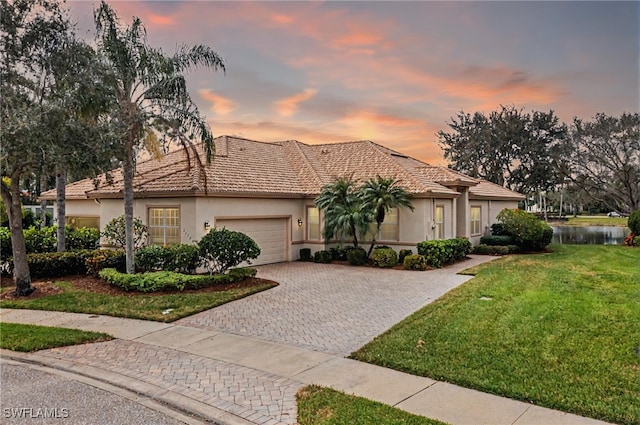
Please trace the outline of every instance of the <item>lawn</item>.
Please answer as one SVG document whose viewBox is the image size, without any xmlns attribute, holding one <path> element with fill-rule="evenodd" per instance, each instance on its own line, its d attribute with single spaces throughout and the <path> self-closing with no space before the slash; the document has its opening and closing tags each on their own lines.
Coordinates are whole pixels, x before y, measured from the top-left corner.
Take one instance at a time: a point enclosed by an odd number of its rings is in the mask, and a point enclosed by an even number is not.
<svg viewBox="0 0 640 425">
<path fill-rule="evenodd" d="M 638 293 L 640 278 L 640 249 L 618 246 L 553 245 L 551 254 L 509 256 L 472 270 L 476 277 L 408 318 L 352 355 L 356 359 L 552 408 L 618 423 L 635 424 L 640 416 L 640 382 L 637 377 L 640 367 L 640 300 Z"/>
<path fill-rule="evenodd" d="M 396 408 L 373 401 L 336 391 L 331 389 L 315 386 L 309 386 L 300 390 L 297 395 L 298 407 L 298 424 L 303 425 L 415 425 L 446 425 L 439 421 L 411 414 Z"/>
<path fill-rule="evenodd" d="M 0 348 L 7 349 L 15 351 L 28 352 L 57 347 L 93 342 L 106 341 L 113 338 L 108 334 L 55 327 L 8 323 L 4 323 L 0 322 Z"/>
<path fill-rule="evenodd" d="M 120 317 L 169 322 L 227 303 L 276 286 L 276 282 L 264 281 L 258 285 L 233 287 L 222 291 L 189 291 L 166 294 L 138 294 L 124 293 L 120 295 L 109 293 L 102 293 L 76 288 L 68 282 L 61 281 L 53 283 L 59 290 L 59 292 L 37 298 L 11 299 L 0 300 L 0 308 L 20 308 L 106 315 Z"/>
<path fill-rule="evenodd" d="M 628 222 L 628 218 L 624 217 L 591 216 L 584 217 L 580 216 L 576 217 L 569 216 L 566 221 L 550 222 L 550 225 L 579 226 L 607 226 L 626 227 Z"/>
</svg>

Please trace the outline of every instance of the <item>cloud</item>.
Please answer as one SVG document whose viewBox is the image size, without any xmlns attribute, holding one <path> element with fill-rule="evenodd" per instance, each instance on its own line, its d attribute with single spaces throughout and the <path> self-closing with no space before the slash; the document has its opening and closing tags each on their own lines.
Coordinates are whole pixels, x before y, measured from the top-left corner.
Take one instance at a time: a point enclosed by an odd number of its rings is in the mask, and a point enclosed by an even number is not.
<svg viewBox="0 0 640 425">
<path fill-rule="evenodd" d="M 175 24 L 175 18 L 171 16 L 150 14 L 148 17 L 148 21 L 153 24 L 159 25 L 160 26 L 170 26 Z"/>
<path fill-rule="evenodd" d="M 228 98 L 221 95 L 217 94 L 213 91 L 209 89 L 202 89 L 197 92 L 205 100 L 211 103 L 210 109 L 217 115 L 226 115 L 234 111 L 236 108 L 235 102 Z"/>
<path fill-rule="evenodd" d="M 305 89 L 304 91 L 280 100 L 274 102 L 274 106 L 277 113 L 283 116 L 291 116 L 297 111 L 299 104 L 314 97 L 317 92 L 317 89 Z"/>
</svg>

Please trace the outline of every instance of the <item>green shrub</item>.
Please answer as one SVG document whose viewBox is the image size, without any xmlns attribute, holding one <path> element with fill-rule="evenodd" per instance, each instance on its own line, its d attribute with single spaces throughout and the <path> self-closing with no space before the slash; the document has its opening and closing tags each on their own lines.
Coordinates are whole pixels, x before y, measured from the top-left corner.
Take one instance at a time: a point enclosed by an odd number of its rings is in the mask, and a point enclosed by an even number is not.
<svg viewBox="0 0 640 425">
<path fill-rule="evenodd" d="M 79 250 L 83 249 L 94 250 L 99 248 L 100 236 L 100 232 L 98 229 L 85 227 L 73 229 L 69 226 L 66 226 L 65 231 L 65 248 L 68 250 Z"/>
<path fill-rule="evenodd" d="M 398 262 L 401 264 L 405 263 L 404 262 L 404 258 L 409 255 L 412 255 L 413 253 L 414 252 L 410 249 L 402 249 L 399 251 L 398 258 Z"/>
<path fill-rule="evenodd" d="M 106 268 L 113 268 L 120 272 L 124 272 L 126 269 L 126 256 L 124 250 L 95 250 L 90 257 L 87 258 L 85 263 L 86 267 L 86 274 L 97 275 L 102 270 Z"/>
<path fill-rule="evenodd" d="M 5 227 L 0 227 L 0 261 L 7 261 L 12 255 L 12 250 L 10 230 Z"/>
<path fill-rule="evenodd" d="M 481 245 L 498 246 L 505 246 L 513 244 L 513 237 L 506 235 L 494 235 L 490 236 L 485 236 L 481 237 L 480 242 Z"/>
<path fill-rule="evenodd" d="M 300 259 L 301 261 L 305 261 L 307 262 L 312 261 L 311 250 L 310 248 L 301 248 L 299 252 L 300 252 Z"/>
<path fill-rule="evenodd" d="M 633 245 L 636 246 L 640 247 L 640 236 L 635 236 L 633 241 Z"/>
<path fill-rule="evenodd" d="M 633 233 L 636 235 L 640 235 L 640 210 L 634 210 L 636 211 L 632 212 L 628 219 L 627 225 L 631 231 Z"/>
<path fill-rule="evenodd" d="M 498 245 L 491 245 L 481 244 L 473 248 L 472 253 L 476 254 L 487 255 L 506 255 L 510 253 L 510 249 L 506 246 Z"/>
<path fill-rule="evenodd" d="M 167 253 L 164 247 L 156 245 L 142 247 L 135 251 L 135 261 L 136 269 L 143 272 L 163 270 L 166 261 Z"/>
<path fill-rule="evenodd" d="M 57 227 L 53 226 L 40 229 L 35 227 L 28 228 L 23 231 L 27 253 L 46 253 L 55 252 L 57 248 Z"/>
<path fill-rule="evenodd" d="M 170 245 L 165 248 L 166 256 L 166 262 L 164 265 L 164 270 L 173 271 L 180 273 L 194 273 L 201 263 L 200 252 L 199 247 L 194 244 L 176 244 L 174 245 Z"/>
<path fill-rule="evenodd" d="M 325 250 L 320 250 L 314 253 L 314 261 L 317 263 L 330 263 L 332 260 L 332 256 L 330 252 Z"/>
<path fill-rule="evenodd" d="M 229 284 L 256 276 L 256 269 L 248 268 L 237 268 L 224 275 L 191 275 L 167 271 L 147 272 L 139 274 L 128 274 L 119 272 L 114 269 L 108 268 L 100 271 L 99 276 L 111 284 L 126 291 L 147 292 L 169 291 L 191 289 L 199 289 L 207 286 Z"/>
<path fill-rule="evenodd" d="M 351 265 L 357 266 L 359 265 L 363 265 L 367 263 L 367 252 L 363 248 L 357 247 L 359 248 L 352 248 L 347 250 L 347 259 Z"/>
<path fill-rule="evenodd" d="M 553 229 L 546 223 L 540 220 L 533 214 L 528 213 L 522 210 L 512 209 L 504 209 L 498 214 L 497 218 L 502 225 L 505 233 L 513 238 L 513 243 L 525 251 L 542 251 L 551 241 L 553 234 Z"/>
<path fill-rule="evenodd" d="M 347 259 L 347 254 L 348 248 L 340 247 L 331 247 L 329 250 L 332 256 L 332 260 L 337 261 L 346 261 Z"/>
<path fill-rule="evenodd" d="M 501 223 L 495 223 L 491 225 L 491 234 L 494 236 L 510 236 L 506 230 L 504 225 Z"/>
<path fill-rule="evenodd" d="M 425 257 L 419 254 L 410 254 L 406 255 L 403 261 L 403 265 L 404 269 L 409 270 L 413 270 L 422 271 L 427 270 L 428 266 Z"/>
<path fill-rule="evenodd" d="M 121 271 L 125 271 L 125 254 L 121 251 L 97 250 L 78 250 L 74 251 L 27 254 L 27 261 L 30 271 L 31 278 L 50 278 L 78 274 L 86 274 L 88 273 L 96 275 L 102 268 L 116 268 Z M 13 270 L 13 263 L 10 258 L 2 272 L 11 274 Z"/>
<path fill-rule="evenodd" d="M 455 239 L 422 241 L 417 244 L 417 249 L 419 254 L 425 257 L 428 265 L 437 268 L 449 263 L 461 260 L 471 252 L 472 246 L 469 240 L 465 238 L 453 238 Z"/>
<path fill-rule="evenodd" d="M 113 219 L 106 225 L 102 235 L 108 243 L 116 247 L 123 248 L 126 246 L 125 228 L 125 216 L 123 215 Z M 133 231 L 134 247 L 139 248 L 145 245 L 148 237 L 148 227 L 144 225 L 141 219 L 137 217 L 134 217 L 133 226 Z"/>
<path fill-rule="evenodd" d="M 521 251 L 520 247 L 516 245 L 508 245 L 507 247 L 509 251 L 509 253 L 513 254 L 516 253 L 520 253 Z"/>
<path fill-rule="evenodd" d="M 382 268 L 390 268 L 396 266 L 398 263 L 398 255 L 394 249 L 388 248 L 375 248 L 372 253 L 372 259 L 375 266 Z"/>
<path fill-rule="evenodd" d="M 257 258 L 260 254 L 260 249 L 253 239 L 246 235 L 240 232 L 231 231 L 224 228 L 222 229 L 213 229 L 203 237 L 201 241 L 198 243 L 201 257 L 205 266 L 210 273 L 223 273 L 243 262 L 250 264 L 250 260 Z"/>
</svg>

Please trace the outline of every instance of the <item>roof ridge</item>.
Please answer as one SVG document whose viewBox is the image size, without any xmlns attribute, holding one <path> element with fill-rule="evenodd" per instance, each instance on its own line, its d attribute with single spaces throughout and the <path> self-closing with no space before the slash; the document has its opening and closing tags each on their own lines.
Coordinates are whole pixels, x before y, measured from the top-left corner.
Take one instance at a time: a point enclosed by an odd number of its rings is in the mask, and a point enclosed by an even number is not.
<svg viewBox="0 0 640 425">
<path fill-rule="evenodd" d="M 322 180 L 318 172 L 314 166 L 309 159 L 306 153 L 302 149 L 300 145 L 301 144 L 307 145 L 298 141 L 294 140 L 290 142 L 295 146 L 295 148 L 302 156 L 304 162 L 311 170 L 315 179 L 319 186 L 323 186 Z"/>
<path fill-rule="evenodd" d="M 399 153 L 391 149 L 382 146 L 374 142 L 367 140 L 368 144 L 369 144 L 376 150 L 382 154 L 386 162 L 392 164 L 394 168 L 407 176 L 409 176 L 411 180 L 418 180 L 414 175 L 390 157 L 392 155 L 382 149 L 386 149 L 392 152 Z M 400 183 L 402 182 L 402 179 L 395 179 Z M 402 156 L 407 156 L 406 154 Z"/>
</svg>

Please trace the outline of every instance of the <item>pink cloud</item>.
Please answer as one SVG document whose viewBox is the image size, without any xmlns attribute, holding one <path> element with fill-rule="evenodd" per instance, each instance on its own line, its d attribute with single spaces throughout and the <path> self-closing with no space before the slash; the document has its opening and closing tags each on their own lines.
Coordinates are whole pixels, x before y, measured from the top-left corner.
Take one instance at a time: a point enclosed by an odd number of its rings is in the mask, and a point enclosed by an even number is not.
<svg viewBox="0 0 640 425">
<path fill-rule="evenodd" d="M 148 18 L 148 20 L 150 23 L 162 26 L 170 26 L 175 24 L 175 18 L 171 16 L 165 16 L 150 14 Z"/>
<path fill-rule="evenodd" d="M 304 91 L 280 100 L 274 102 L 274 106 L 277 113 L 283 116 L 291 116 L 297 111 L 299 104 L 314 97 L 317 92 L 317 89 L 305 89 Z"/>
<path fill-rule="evenodd" d="M 217 94 L 211 90 L 207 89 L 202 89 L 197 92 L 205 100 L 211 103 L 210 109 L 218 115 L 226 115 L 234 111 L 236 108 L 235 102 L 228 98 L 221 95 Z"/>
</svg>

